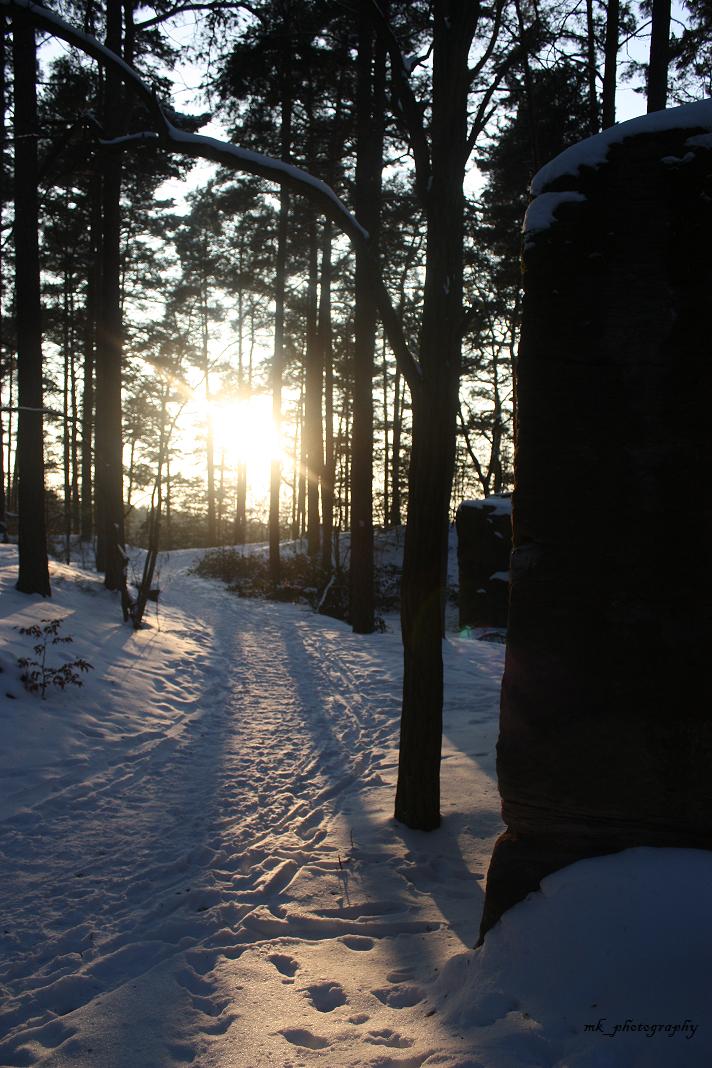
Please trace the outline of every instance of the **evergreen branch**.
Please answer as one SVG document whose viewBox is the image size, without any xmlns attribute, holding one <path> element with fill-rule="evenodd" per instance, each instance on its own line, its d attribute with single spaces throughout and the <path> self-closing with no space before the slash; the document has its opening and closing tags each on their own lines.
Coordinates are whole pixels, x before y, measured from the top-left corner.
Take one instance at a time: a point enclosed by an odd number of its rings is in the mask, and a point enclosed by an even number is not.
<svg viewBox="0 0 712 1068">
<path fill-rule="evenodd" d="M 182 13 L 195 12 L 207 12 L 229 10 L 245 10 L 259 20 L 264 22 L 264 15 L 254 5 L 244 2 L 226 2 L 226 0 L 215 0 L 215 2 L 201 3 L 178 3 L 165 12 L 135 23 L 134 28 L 138 30 L 147 29 L 164 22 Z"/>
</svg>

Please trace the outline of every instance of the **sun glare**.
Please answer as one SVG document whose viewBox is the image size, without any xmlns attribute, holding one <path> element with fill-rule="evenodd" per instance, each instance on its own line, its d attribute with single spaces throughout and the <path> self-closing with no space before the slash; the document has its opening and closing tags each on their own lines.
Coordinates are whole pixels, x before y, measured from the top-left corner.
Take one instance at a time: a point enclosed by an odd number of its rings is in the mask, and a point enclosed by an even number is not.
<svg viewBox="0 0 712 1068">
<path fill-rule="evenodd" d="M 224 462 L 229 468 L 245 464 L 248 470 L 267 467 L 274 458 L 282 458 L 282 447 L 272 419 L 271 398 L 263 394 L 256 394 L 247 399 L 234 402 L 219 402 L 211 405 L 216 457 L 218 462 L 224 451 Z"/>
<path fill-rule="evenodd" d="M 244 464 L 246 469 L 248 507 L 264 511 L 269 498 L 270 472 L 272 461 L 278 458 L 284 467 L 289 461 L 281 436 L 276 430 L 272 417 L 272 397 L 258 392 L 241 399 L 232 399 L 224 394 L 208 402 L 198 389 L 194 394 L 181 429 L 180 439 L 184 454 L 191 452 L 195 458 L 195 470 L 205 473 L 205 436 L 209 414 L 213 436 L 213 458 L 216 482 L 225 485 L 228 495 L 236 485 L 239 468 Z"/>
</svg>

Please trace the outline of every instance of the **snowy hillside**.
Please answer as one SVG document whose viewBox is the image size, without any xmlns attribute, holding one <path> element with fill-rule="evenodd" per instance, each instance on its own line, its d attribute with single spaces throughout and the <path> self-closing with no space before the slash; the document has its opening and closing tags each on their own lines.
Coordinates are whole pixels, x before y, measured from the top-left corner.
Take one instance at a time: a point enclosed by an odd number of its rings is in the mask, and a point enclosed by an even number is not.
<svg viewBox="0 0 712 1068">
<path fill-rule="evenodd" d="M 118 601 L 91 574 L 54 564 L 50 602 L 15 593 L 15 548 L 0 545 L 0 863 L 0 1064 L 130 1068 L 323 1065 L 570 1066 L 708 1064 L 712 1049 L 703 1018 L 711 946 L 705 910 L 712 884 L 712 861 L 705 853 L 640 851 L 578 866 L 547 880 L 545 892 L 518 906 L 474 953 L 488 859 L 501 825 L 493 764 L 503 646 L 452 636 L 445 644 L 447 682 L 443 771 L 443 828 L 432 834 L 410 832 L 392 820 L 400 682 L 400 646 L 397 632 L 355 637 L 345 625 L 296 606 L 241 599 L 189 572 L 195 552 L 176 553 L 163 565 L 160 613 L 138 634 L 121 623 Z M 32 642 L 15 628 L 57 616 L 74 643 L 49 648 L 50 663 L 84 656 L 93 666 L 81 687 L 34 696 L 23 689 L 16 658 L 30 654 Z M 655 1024 L 689 1023 L 685 1031 L 605 1035 L 585 1028 L 601 1016 L 609 1029 L 628 1018 Z"/>
</svg>

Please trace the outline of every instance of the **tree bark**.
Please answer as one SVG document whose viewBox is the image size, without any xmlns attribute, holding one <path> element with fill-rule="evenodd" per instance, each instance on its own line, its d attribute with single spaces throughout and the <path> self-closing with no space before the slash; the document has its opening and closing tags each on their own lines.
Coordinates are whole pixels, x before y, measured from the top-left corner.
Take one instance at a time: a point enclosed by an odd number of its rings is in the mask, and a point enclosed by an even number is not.
<svg viewBox="0 0 712 1068">
<path fill-rule="evenodd" d="M 201 369 L 203 373 L 206 408 L 206 455 L 207 477 L 207 542 L 209 546 L 217 545 L 215 470 L 214 426 L 211 404 L 209 344 L 209 299 L 207 253 L 207 233 L 203 245 L 203 276 L 201 280 L 200 297 L 201 329 Z"/>
<path fill-rule="evenodd" d="M 90 541 L 93 531 L 93 477 L 94 377 L 95 363 L 97 304 L 100 270 L 100 241 L 101 219 L 100 182 L 96 174 L 92 179 L 89 192 L 90 214 L 90 256 L 86 290 L 82 395 L 81 448 L 81 482 L 80 535 L 81 541 Z"/>
<path fill-rule="evenodd" d="M 247 464 L 239 457 L 236 473 L 235 498 L 235 513 L 233 529 L 233 543 L 241 545 L 245 543 L 247 526 L 246 519 L 247 473 Z M 240 251 L 238 270 L 239 282 L 238 295 L 238 397 L 240 401 L 251 395 L 251 362 L 249 380 L 245 391 L 244 372 L 244 300 L 242 279 L 243 275 L 243 250 L 241 246 Z"/>
<path fill-rule="evenodd" d="M 68 268 L 65 264 L 63 284 L 63 393 L 63 467 L 64 489 L 64 523 L 65 563 L 70 564 L 71 558 L 72 511 L 71 492 L 71 441 L 70 418 L 70 365 L 73 359 L 71 351 L 70 300 L 70 280 Z"/>
<path fill-rule="evenodd" d="M 272 366 L 272 417 L 275 435 L 279 439 L 282 418 L 281 401 L 284 355 L 285 301 L 287 275 L 287 239 L 290 197 L 288 190 L 283 184 L 280 188 L 275 273 L 275 298 L 274 343 Z M 291 90 L 290 35 L 290 0 L 284 0 L 282 25 L 284 46 L 282 51 L 280 78 L 281 107 L 280 128 L 281 158 L 284 163 L 289 161 L 291 153 L 293 103 Z M 273 583 L 279 582 L 281 574 L 280 551 L 280 493 L 282 473 L 280 459 L 274 456 L 271 463 L 270 482 L 269 528 L 269 565 L 270 577 Z"/>
<path fill-rule="evenodd" d="M 35 32 L 30 22 L 16 14 L 13 26 L 13 50 L 15 97 L 15 166 L 14 187 L 15 221 L 16 320 L 18 365 L 18 435 L 16 452 L 18 469 L 19 561 L 18 590 L 25 593 L 51 595 L 47 555 L 44 478 L 41 304 L 38 235 L 37 156 L 36 55 Z"/>
<path fill-rule="evenodd" d="M 95 484 L 97 539 L 97 568 L 104 571 L 106 588 L 114 591 L 122 588 L 123 557 L 118 547 L 124 545 L 122 434 L 121 384 L 122 374 L 122 338 L 120 246 L 121 230 L 121 149 L 105 148 L 102 153 L 102 225 L 100 293 L 96 335 L 96 371 Z M 122 95 L 120 75 L 108 66 L 105 72 L 103 123 L 108 136 L 118 136 L 121 126 Z M 121 54 L 122 9 L 120 0 L 108 0 L 106 11 L 106 46 L 117 54 Z"/>
<path fill-rule="evenodd" d="M 305 410 L 304 431 L 307 491 L 307 552 L 310 557 L 316 558 L 320 548 L 320 524 L 319 489 L 323 466 L 323 361 L 318 335 L 317 287 L 318 283 L 318 244 L 316 215 L 310 211 L 307 240 L 308 244 L 308 266 L 305 371 Z"/>
<path fill-rule="evenodd" d="M 377 315 L 376 295 L 372 285 L 371 257 L 363 250 L 356 251 L 354 377 L 351 488 L 351 623 L 355 633 L 371 633 L 374 628 L 373 492 L 373 390 L 375 342 Z M 380 37 L 374 49 L 374 27 L 368 11 L 363 5 L 360 10 L 357 68 L 357 151 L 354 202 L 358 220 L 368 232 L 372 256 L 377 251 L 381 203 L 381 178 L 383 166 L 383 126 L 385 86 L 385 51 Z"/>
<path fill-rule="evenodd" d="M 318 339 L 324 371 L 324 465 L 322 477 L 322 566 L 326 572 L 332 569 L 332 545 L 334 522 L 334 495 L 335 473 L 333 343 L 331 314 L 332 232 L 331 223 L 326 219 L 323 230 L 318 325 Z"/>
<path fill-rule="evenodd" d="M 402 521 L 401 508 L 401 448 L 405 384 L 402 382 L 398 366 L 396 368 L 394 392 L 393 431 L 391 453 L 392 470 L 391 477 L 391 494 L 389 518 L 391 525 L 395 527 L 400 526 Z"/>
<path fill-rule="evenodd" d="M 595 135 L 599 130 L 599 115 L 597 93 L 597 75 L 595 29 L 594 24 L 593 0 L 586 0 L 586 22 L 587 26 L 586 43 L 589 116 L 589 123 L 590 133 Z"/>
<path fill-rule="evenodd" d="M 0 188 L 4 188 L 5 180 L 5 156 L 6 134 L 5 116 L 6 94 L 6 65 L 5 42 L 6 23 L 3 15 L 0 19 Z M 0 523 L 2 540 L 7 538 L 6 492 L 5 471 L 5 434 L 3 413 L 0 409 Z M 1 397 L 5 373 L 3 319 L 4 271 L 3 251 L 0 247 L 0 395 Z M 4 201 L 0 196 L 0 235 L 2 230 Z"/>
<path fill-rule="evenodd" d="M 671 10 L 671 0 L 652 0 L 652 11 L 651 36 L 648 76 L 647 113 L 665 109 L 667 102 L 670 28 Z"/>
<path fill-rule="evenodd" d="M 396 818 L 410 827 L 427 830 L 438 827 L 443 691 L 442 635 L 444 594 L 446 589 L 449 509 L 454 463 L 461 346 L 464 207 L 463 184 L 467 150 L 468 55 L 476 22 L 476 11 L 453 0 L 441 0 L 434 5 L 433 80 L 431 151 L 432 169 L 427 196 L 427 249 L 420 350 L 423 379 L 413 393 L 413 432 L 409 484 L 409 496 L 401 596 L 401 627 L 404 650 L 404 673 L 399 766 L 395 810 Z"/>
<path fill-rule="evenodd" d="M 617 58 L 619 46 L 619 30 L 620 8 L 619 0 L 608 0 L 606 20 L 605 55 L 602 95 L 602 128 L 605 129 L 615 125 L 616 105 L 617 71 Z"/>
</svg>

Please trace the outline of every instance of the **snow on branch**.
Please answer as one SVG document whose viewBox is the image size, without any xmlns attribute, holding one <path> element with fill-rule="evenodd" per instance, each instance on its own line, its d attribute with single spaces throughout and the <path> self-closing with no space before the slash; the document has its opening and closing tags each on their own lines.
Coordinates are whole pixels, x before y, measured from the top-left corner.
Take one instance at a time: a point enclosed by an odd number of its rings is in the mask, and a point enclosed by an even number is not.
<svg viewBox="0 0 712 1068">
<path fill-rule="evenodd" d="M 0 0 L 0 11 L 29 18 L 34 25 L 78 48 L 104 66 L 113 68 L 146 105 L 157 129 L 133 134 L 101 142 L 105 145 L 128 146 L 151 143 L 181 154 L 210 160 L 231 169 L 254 175 L 287 187 L 311 200 L 357 247 L 366 251 L 372 264 L 380 313 L 389 343 L 411 390 L 416 390 L 422 378 L 420 366 L 408 347 L 400 320 L 395 311 L 382 279 L 375 255 L 368 242 L 368 233 L 328 185 L 305 171 L 283 161 L 210 137 L 181 130 L 170 122 L 155 93 L 129 64 L 95 38 L 72 26 L 60 17 L 30 0 Z"/>
</svg>

